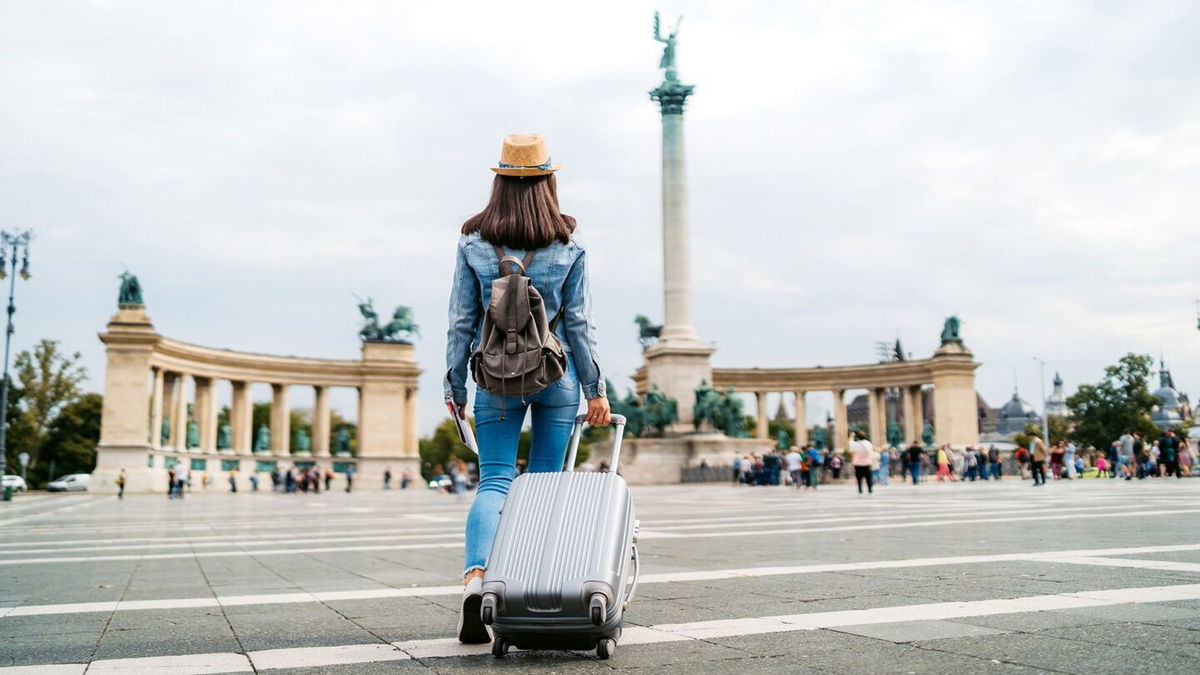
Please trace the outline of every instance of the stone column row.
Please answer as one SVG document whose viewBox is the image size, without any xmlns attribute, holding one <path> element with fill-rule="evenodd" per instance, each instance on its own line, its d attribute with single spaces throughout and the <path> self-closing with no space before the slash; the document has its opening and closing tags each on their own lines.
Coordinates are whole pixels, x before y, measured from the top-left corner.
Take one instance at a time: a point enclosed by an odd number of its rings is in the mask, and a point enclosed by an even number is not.
<svg viewBox="0 0 1200 675">
<path fill-rule="evenodd" d="M 871 387 L 867 389 L 868 419 L 868 438 L 877 448 L 887 445 L 887 399 L 888 387 Z M 905 386 L 902 391 L 903 443 L 920 440 L 924 417 L 921 395 L 922 385 Z M 833 396 L 833 431 L 830 446 L 837 449 L 847 448 L 849 441 L 849 430 L 847 406 L 845 400 L 846 388 L 831 389 Z M 810 442 L 806 420 L 807 412 L 806 398 L 808 391 L 796 390 L 794 394 L 796 410 L 795 426 L 796 432 L 795 445 L 802 446 Z M 756 411 L 755 438 L 767 438 L 769 423 L 766 398 L 770 391 L 753 391 Z"/>
<path fill-rule="evenodd" d="M 153 367 L 153 382 L 149 420 L 149 441 L 151 446 L 181 452 L 192 450 L 204 453 L 216 453 L 219 411 L 216 396 L 216 382 L 213 378 L 166 370 L 160 367 Z M 252 381 L 232 380 L 232 398 L 230 410 L 231 446 L 226 451 L 242 455 L 252 455 L 257 431 L 253 427 L 253 402 L 251 394 Z M 272 383 L 273 397 L 269 422 L 270 436 L 269 454 L 288 457 L 291 453 L 290 412 L 287 402 L 288 384 Z M 331 410 L 329 405 L 328 386 L 316 385 L 314 398 L 312 452 L 319 457 L 330 457 Z M 188 400 L 186 385 L 188 376 L 192 378 L 195 388 L 193 415 L 199 431 L 198 448 L 187 448 Z M 413 438 L 408 441 L 416 452 L 415 425 L 411 425 Z M 410 413 L 415 415 L 415 390 L 410 401 Z M 164 437 L 161 431 L 165 420 L 168 425 L 168 434 Z"/>
</svg>

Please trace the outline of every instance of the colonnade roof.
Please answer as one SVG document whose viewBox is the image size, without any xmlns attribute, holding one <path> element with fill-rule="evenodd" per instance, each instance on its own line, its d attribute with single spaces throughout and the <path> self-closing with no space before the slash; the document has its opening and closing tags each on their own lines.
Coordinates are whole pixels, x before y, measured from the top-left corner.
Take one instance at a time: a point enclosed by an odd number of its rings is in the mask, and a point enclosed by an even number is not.
<svg viewBox="0 0 1200 675">
<path fill-rule="evenodd" d="M 271 355 L 200 346 L 156 335 L 150 365 L 167 371 L 226 380 L 301 385 L 358 387 L 367 382 L 399 381 L 415 385 L 420 369 L 412 358 L 412 345 L 391 344 L 381 351 L 364 344 L 364 358 L 355 360 L 323 359 L 306 357 Z M 399 351 L 395 356 L 384 351 Z"/>
<path fill-rule="evenodd" d="M 943 354 L 930 359 L 843 366 L 795 368 L 713 368 L 713 386 L 717 388 L 734 387 L 742 391 L 826 391 L 891 387 L 918 386 L 932 383 L 936 373 L 955 372 L 972 373 L 979 366 L 968 352 L 960 354 Z"/>
</svg>

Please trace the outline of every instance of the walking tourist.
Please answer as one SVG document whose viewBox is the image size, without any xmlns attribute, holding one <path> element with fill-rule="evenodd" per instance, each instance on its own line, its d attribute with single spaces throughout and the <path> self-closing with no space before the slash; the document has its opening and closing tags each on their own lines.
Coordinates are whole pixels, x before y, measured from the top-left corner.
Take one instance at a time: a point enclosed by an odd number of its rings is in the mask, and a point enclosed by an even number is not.
<svg viewBox="0 0 1200 675">
<path fill-rule="evenodd" d="M 175 467 L 176 493 L 176 498 L 181 500 L 184 496 L 184 492 L 190 477 L 188 463 L 184 460 L 180 460 Z"/>
<path fill-rule="evenodd" d="M 868 493 L 873 493 L 872 464 L 877 453 L 861 431 L 855 431 L 854 439 L 850 444 L 851 457 L 859 495 L 863 493 L 863 484 L 865 480 Z"/>
<path fill-rule="evenodd" d="M 1186 438 L 1180 438 L 1177 454 L 1178 468 L 1178 475 L 1181 477 L 1190 477 L 1192 473 L 1193 458 L 1191 448 Z"/>
<path fill-rule="evenodd" d="M 334 476 L 333 468 L 326 468 L 324 476 L 324 485 L 326 492 L 331 491 L 331 487 Z M 314 485 L 320 480 L 320 476 L 319 472 L 314 471 Z"/>
<path fill-rule="evenodd" d="M 1175 435 L 1174 431 L 1168 429 L 1158 441 L 1161 456 L 1160 460 L 1161 472 L 1163 477 L 1169 477 L 1173 475 L 1178 478 L 1182 477 L 1180 474 L 1178 460 L 1178 439 Z"/>
<path fill-rule="evenodd" d="M 964 478 L 972 482 L 976 480 L 978 469 L 978 457 L 976 452 L 973 447 L 968 447 L 963 450 L 964 464 Z"/>
<path fill-rule="evenodd" d="M 588 260 L 583 245 L 573 237 L 577 222 L 560 211 L 554 174 L 560 166 L 551 163 L 544 139 L 536 135 L 510 135 L 505 139 L 490 198 L 483 210 L 463 223 L 450 301 L 445 395 L 463 419 L 466 415 L 468 362 L 472 345 L 482 339 L 483 315 L 492 300 L 492 280 L 509 272 L 525 274 L 541 296 L 546 316 L 562 316 L 552 324 L 554 337 L 564 345 L 565 361 L 561 378 L 538 392 L 521 396 L 506 396 L 478 386 L 474 404 L 479 462 L 480 482 L 466 524 L 463 598 L 457 638 L 463 643 L 487 643 L 492 638 L 480 618 L 482 577 L 499 520 L 499 512 L 515 473 L 517 444 L 527 412 L 532 415 L 532 438 L 529 454 L 530 472 L 558 472 L 564 463 L 567 441 L 579 408 L 580 390 L 587 401 L 587 423 L 605 427 L 611 420 L 604 379 L 600 371 L 589 297 Z"/>
<path fill-rule="evenodd" d="M 911 475 L 912 485 L 918 485 L 920 481 L 922 467 L 925 451 L 918 441 L 914 440 L 910 446 L 905 451 L 905 460 L 908 472 Z"/>
<path fill-rule="evenodd" d="M 786 468 L 793 486 L 798 489 L 802 486 L 802 458 L 798 448 L 793 445 L 785 458 Z"/>
<path fill-rule="evenodd" d="M 413 479 L 413 474 L 411 470 L 407 468 L 402 471 L 401 478 L 401 490 L 407 490 Z"/>
<path fill-rule="evenodd" d="M 890 455 L 892 451 L 890 448 L 886 448 L 876 454 L 877 458 L 878 466 L 875 470 L 875 483 L 882 485 L 888 485 L 888 475 L 890 471 L 891 457 Z"/>
<path fill-rule="evenodd" d="M 988 455 L 986 450 L 978 447 L 975 452 L 977 463 L 977 474 L 980 480 L 985 481 L 989 480 L 990 475 Z"/>
<path fill-rule="evenodd" d="M 118 499 L 122 499 L 125 491 L 126 479 L 126 470 L 122 467 L 116 480 L 116 484 L 118 487 Z"/>
<path fill-rule="evenodd" d="M 387 467 L 383 475 L 383 484 L 384 490 L 390 490 L 392 477 L 392 473 L 390 467 Z"/>
<path fill-rule="evenodd" d="M 812 489 L 817 489 L 820 479 L 820 471 L 823 463 L 821 452 L 814 446 L 809 446 L 807 453 L 807 474 L 808 472 L 807 485 Z"/>
<path fill-rule="evenodd" d="M 1150 458 L 1150 450 L 1146 445 L 1139 431 L 1133 434 L 1133 459 L 1136 469 L 1135 473 L 1139 480 L 1146 478 L 1149 472 Z"/>
<path fill-rule="evenodd" d="M 353 464 L 349 464 L 346 468 L 345 473 L 346 479 L 346 483 L 345 492 L 349 493 L 352 491 L 353 483 L 353 478 L 355 473 L 355 469 Z"/>
<path fill-rule="evenodd" d="M 938 468 L 937 473 L 938 481 L 953 481 L 953 477 L 950 470 L 950 460 L 947 446 L 938 447 L 936 458 Z"/>
<path fill-rule="evenodd" d="M 989 446 L 988 454 L 988 458 L 992 480 L 1001 480 L 1002 471 L 1000 451 L 995 445 Z"/>
<path fill-rule="evenodd" d="M 259 489 L 259 478 L 257 473 L 251 473 L 249 478 L 251 485 L 252 492 L 257 492 Z"/>
<path fill-rule="evenodd" d="M 237 492 L 237 469 L 230 469 L 228 480 L 230 486 L 230 490 L 233 494 Z"/>
<path fill-rule="evenodd" d="M 1047 453 L 1045 444 L 1041 438 L 1033 436 L 1030 441 L 1030 446 L 1031 472 L 1034 482 L 1034 486 L 1044 485 L 1046 481 L 1046 473 L 1045 468 L 1047 457 Z"/>
<path fill-rule="evenodd" d="M 840 453 L 830 452 L 829 463 L 829 467 L 834 481 L 840 480 L 840 475 L 843 463 Z"/>
<path fill-rule="evenodd" d="M 1063 461 L 1065 473 L 1065 478 L 1070 479 L 1075 478 L 1077 474 L 1076 459 L 1076 445 L 1068 439 L 1064 441 L 1064 454 Z"/>
</svg>

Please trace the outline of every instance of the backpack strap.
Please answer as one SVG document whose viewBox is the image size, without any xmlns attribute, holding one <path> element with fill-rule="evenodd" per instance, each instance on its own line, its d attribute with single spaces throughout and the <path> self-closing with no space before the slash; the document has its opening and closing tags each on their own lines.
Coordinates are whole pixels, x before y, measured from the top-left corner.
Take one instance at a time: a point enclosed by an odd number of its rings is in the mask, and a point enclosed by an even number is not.
<svg viewBox="0 0 1200 675">
<path fill-rule="evenodd" d="M 528 251 L 522 259 L 518 259 L 514 256 L 506 255 L 503 250 L 499 245 L 493 244 L 493 249 L 499 261 L 498 268 L 501 276 L 505 276 L 504 267 L 505 263 L 510 263 L 510 273 L 512 273 L 511 266 L 516 265 L 520 267 L 520 274 L 525 275 L 531 261 L 532 261 L 537 249 Z"/>
</svg>

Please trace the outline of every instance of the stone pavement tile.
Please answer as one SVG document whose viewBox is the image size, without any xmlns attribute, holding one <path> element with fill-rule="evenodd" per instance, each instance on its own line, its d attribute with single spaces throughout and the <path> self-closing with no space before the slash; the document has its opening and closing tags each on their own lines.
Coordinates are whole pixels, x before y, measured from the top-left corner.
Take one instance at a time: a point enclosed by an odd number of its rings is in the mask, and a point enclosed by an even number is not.
<svg viewBox="0 0 1200 675">
<path fill-rule="evenodd" d="M 167 629 L 146 629 L 106 632 L 94 654 L 93 659 L 131 658 L 170 655 L 237 652 L 241 648 L 227 625 L 223 629 L 211 628 L 197 631 L 183 626 Z"/>
<path fill-rule="evenodd" d="M 194 608 L 190 609 L 171 609 L 120 611 L 114 613 L 106 631 L 135 631 L 151 629 L 158 629 L 166 631 L 183 630 L 194 632 L 228 629 L 228 623 L 220 608 Z"/>
<path fill-rule="evenodd" d="M 256 671 L 262 673 L 275 673 L 293 675 L 378 675 L 397 673 L 428 673 L 433 672 L 430 667 L 420 662 L 409 660 L 393 661 L 353 664 L 336 666 L 323 666 L 306 668 L 262 669 Z"/>
<path fill-rule="evenodd" d="M 989 616 L 965 617 L 955 619 L 956 622 L 1014 632 L 1036 632 L 1044 629 L 1068 626 L 1085 626 L 1106 623 L 1105 618 L 1056 610 L 1035 612 L 1004 614 Z"/>
<path fill-rule="evenodd" d="M 1096 645 L 1115 646 L 1189 656 L 1200 659 L 1200 631 L 1177 627 L 1124 622 L 1093 626 L 1077 626 L 1046 629 L 1037 634 L 1059 637 L 1087 642 Z M 1200 667 L 1200 661 L 1196 665 Z"/>
<path fill-rule="evenodd" d="M 739 616 L 754 616 L 753 604 L 742 597 L 735 604 L 721 606 L 719 602 L 717 607 L 706 607 L 685 601 L 665 600 L 644 601 L 636 598 L 625 615 L 627 622 L 636 625 L 650 625 L 666 623 L 678 623 L 724 619 Z"/>
<path fill-rule="evenodd" d="M 642 668 L 632 667 L 615 667 L 620 672 L 641 672 L 661 674 L 696 675 L 699 671 L 706 675 L 713 674 L 745 675 L 751 672 L 755 675 L 764 674 L 795 675 L 815 675 L 834 671 L 802 665 L 784 657 L 760 656 L 734 659 L 727 659 L 706 663 L 699 667 L 694 664 L 685 664 L 675 665 L 671 664 L 650 666 Z"/>
<path fill-rule="evenodd" d="M 0 638 L 0 666 L 35 665 L 49 663 L 85 663 L 95 649 L 100 637 L 99 632 L 79 632 L 77 633 L 61 633 L 46 635 L 25 635 L 18 637 Z"/>
<path fill-rule="evenodd" d="M 718 638 L 712 641 L 751 653 L 784 658 L 798 666 L 830 672 L 862 674 L 860 673 L 997 672 L 1012 669 L 1004 665 L 968 656 L 939 653 L 881 640 L 827 630 L 815 630 L 786 633 Z"/>
<path fill-rule="evenodd" d="M 1100 644 L 1039 634 L 1012 633 L 1003 635 L 936 640 L 914 644 L 927 649 L 1051 670 L 1079 673 L 1111 672 L 1156 674 L 1161 673 L 1195 673 L 1200 667 L 1200 659 L 1177 655 Z"/>
<path fill-rule="evenodd" d="M 1200 604 L 1192 608 L 1169 606 L 1165 603 L 1153 603 L 1141 604 L 1125 603 L 1123 604 L 1076 608 L 1059 610 L 1066 614 L 1095 618 L 1107 622 L 1124 622 L 1159 623 L 1168 620 L 1192 620 L 1200 626 Z"/>
<path fill-rule="evenodd" d="M 934 639 L 999 634 L 1007 631 L 944 620 L 918 620 L 904 622 L 850 626 L 843 626 L 836 628 L 836 632 L 843 632 L 898 643 L 903 643 Z"/>
<path fill-rule="evenodd" d="M 111 612 L 98 612 L 74 614 L 30 616 L 0 619 L 0 638 L 6 638 L 32 636 L 48 636 L 60 634 L 93 632 L 98 637 L 109 620 Z"/>
</svg>

